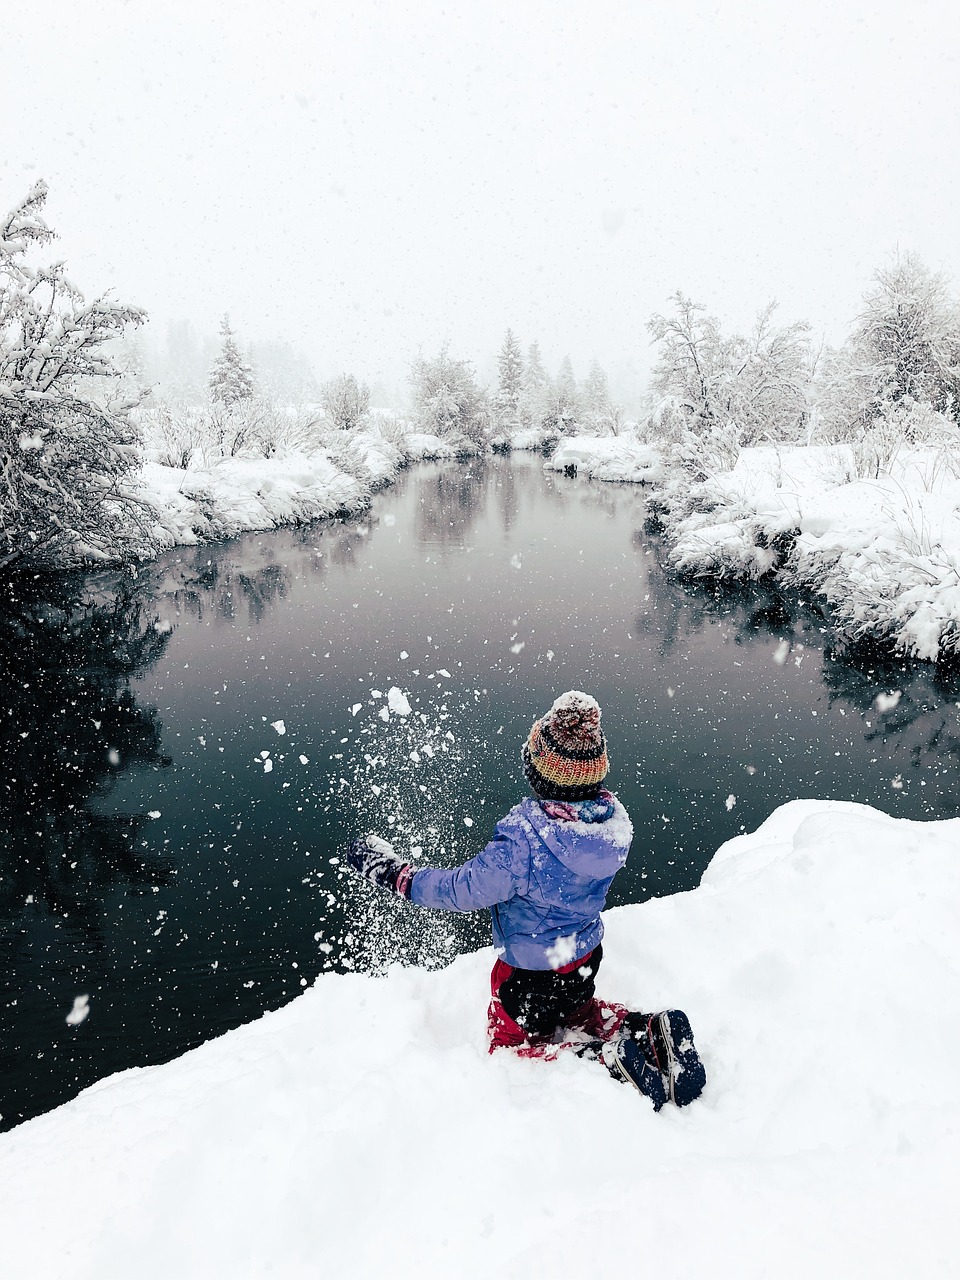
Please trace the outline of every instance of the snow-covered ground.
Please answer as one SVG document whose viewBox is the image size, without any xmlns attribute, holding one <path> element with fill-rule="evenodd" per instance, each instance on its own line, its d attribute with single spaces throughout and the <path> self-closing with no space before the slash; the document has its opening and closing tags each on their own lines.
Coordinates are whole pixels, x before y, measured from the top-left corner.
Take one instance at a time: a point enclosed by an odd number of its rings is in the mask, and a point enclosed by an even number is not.
<svg viewBox="0 0 960 1280">
<path fill-rule="evenodd" d="M 260 1277 L 546 1277 L 656 1271 L 677 1279 L 944 1276 L 956 1274 L 954 1208 L 960 1141 L 957 899 L 960 894 L 960 820 L 914 824 L 853 804 L 798 800 L 777 810 L 759 830 L 723 845 L 696 891 L 609 912 L 600 992 L 642 1009 L 682 1004 L 691 1015 L 710 1077 L 699 1103 L 654 1114 L 645 1098 L 574 1057 L 551 1065 L 485 1054 L 483 1019 L 491 951 L 464 957 L 442 972 L 394 968 L 386 977 L 326 976 L 288 1006 L 159 1068 L 127 1071 L 88 1090 L 75 1101 L 0 1138 L 0 1231 L 4 1280 L 170 1280 Z"/>
<path fill-rule="evenodd" d="M 858 478 L 855 455 L 849 446 L 771 446 L 742 449 L 734 466 L 692 486 L 659 462 L 656 449 L 630 438 L 577 437 L 562 441 L 548 465 L 557 470 L 575 464 L 579 474 L 605 480 L 640 480 L 654 485 L 668 504 L 666 526 L 672 563 L 683 572 L 704 577 L 757 578 L 769 573 L 823 595 L 831 606 L 833 620 L 849 640 L 870 637 L 889 639 L 905 654 L 933 661 L 960 651 L 960 447 L 902 448 L 877 478 Z"/>
</svg>

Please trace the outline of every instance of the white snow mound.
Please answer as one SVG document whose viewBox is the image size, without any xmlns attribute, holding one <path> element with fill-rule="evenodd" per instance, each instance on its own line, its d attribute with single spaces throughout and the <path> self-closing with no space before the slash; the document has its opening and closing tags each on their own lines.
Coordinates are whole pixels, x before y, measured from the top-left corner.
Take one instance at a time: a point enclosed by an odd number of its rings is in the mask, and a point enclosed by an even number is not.
<svg viewBox="0 0 960 1280">
<path fill-rule="evenodd" d="M 956 905 L 960 891 L 960 820 L 916 824 L 852 804 L 797 800 L 719 850 L 698 890 L 609 912 L 599 992 L 642 1010 L 682 1005 L 690 1014 L 710 1080 L 700 1103 L 655 1114 L 642 1096 L 576 1057 L 550 1065 L 485 1053 L 484 1016 L 491 951 L 465 956 L 440 973 L 395 967 L 386 978 L 327 975 L 290 1005 L 161 1067 L 127 1072 L 102 1082 L 58 1110 L 0 1137 L 0 1232 L 5 1280 L 254 1277 L 537 1277 L 593 1274 L 612 1254 L 659 1259 L 671 1279 L 947 1276 L 954 1262 L 953 1205 L 960 1127 L 955 1067 L 960 1055 Z"/>
</svg>

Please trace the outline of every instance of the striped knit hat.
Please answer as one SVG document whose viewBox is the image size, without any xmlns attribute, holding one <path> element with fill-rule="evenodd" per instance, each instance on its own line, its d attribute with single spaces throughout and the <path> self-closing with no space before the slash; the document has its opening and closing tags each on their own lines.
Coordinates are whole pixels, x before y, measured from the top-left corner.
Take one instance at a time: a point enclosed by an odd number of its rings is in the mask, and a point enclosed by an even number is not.
<svg viewBox="0 0 960 1280">
<path fill-rule="evenodd" d="M 597 796 L 609 767 L 604 736 L 600 727 L 601 709 L 594 699 L 581 691 L 571 690 L 558 697 L 547 714 L 534 724 L 522 749 L 524 773 L 535 793 L 543 799 L 565 801 L 592 799 Z"/>
</svg>

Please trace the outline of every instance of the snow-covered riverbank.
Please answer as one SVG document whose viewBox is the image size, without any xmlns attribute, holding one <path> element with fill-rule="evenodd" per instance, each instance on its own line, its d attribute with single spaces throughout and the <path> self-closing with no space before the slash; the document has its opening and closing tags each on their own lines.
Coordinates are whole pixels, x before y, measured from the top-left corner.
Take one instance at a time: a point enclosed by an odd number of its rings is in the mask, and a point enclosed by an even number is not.
<svg viewBox="0 0 960 1280">
<path fill-rule="evenodd" d="M 600 991 L 642 1008 L 681 1004 L 690 1011 L 711 1079 L 699 1104 L 655 1115 L 642 1097 L 579 1059 L 547 1065 L 484 1053 L 483 1019 L 491 952 L 465 956 L 441 972 L 393 969 L 387 977 L 327 976 L 290 1005 L 161 1067 L 129 1071 L 91 1088 L 73 1102 L 0 1138 L 0 1226 L 5 1280 L 121 1280 L 385 1275 L 547 1277 L 653 1258 L 679 1280 L 696 1277 L 947 1276 L 954 1270 L 952 1205 L 960 1115 L 954 1082 L 960 1039 L 955 987 L 960 955 L 954 908 L 960 888 L 960 821 L 912 824 L 851 804 L 799 800 L 778 810 L 759 830 L 722 846 L 697 891 L 610 911 Z"/>
<path fill-rule="evenodd" d="M 155 522 L 152 532 L 159 549 L 208 541 L 339 514 L 355 514 L 365 509 L 374 490 L 390 483 L 407 462 L 429 459 L 451 459 L 459 455 L 449 443 L 429 434 L 410 432 L 393 442 L 374 429 L 343 434 L 326 448 L 281 451 L 270 457 L 229 457 L 184 468 L 147 461 L 139 474 L 135 491 L 147 505 Z"/>
<path fill-rule="evenodd" d="M 656 448 L 629 438 L 601 439 L 583 437 L 562 441 L 548 465 L 559 471 L 570 466 L 595 479 L 649 482 L 667 506 L 665 521 L 672 565 L 686 574 L 719 579 L 753 579 L 768 575 L 823 596 L 831 608 L 831 619 L 846 640 L 873 638 L 891 642 L 904 654 L 934 661 L 960 653 L 960 449 L 944 447 L 904 448 L 873 478 L 861 479 L 850 446 L 772 446 L 742 449 L 732 469 L 714 472 L 703 482 L 691 485 L 662 465 Z"/>
</svg>

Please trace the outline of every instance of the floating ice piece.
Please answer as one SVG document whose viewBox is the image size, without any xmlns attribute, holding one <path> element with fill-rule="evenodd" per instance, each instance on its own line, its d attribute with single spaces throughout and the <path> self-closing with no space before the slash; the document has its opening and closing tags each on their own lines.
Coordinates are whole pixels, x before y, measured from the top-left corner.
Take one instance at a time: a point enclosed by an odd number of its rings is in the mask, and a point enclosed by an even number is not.
<svg viewBox="0 0 960 1280">
<path fill-rule="evenodd" d="M 473 818 L 465 816 L 463 819 L 464 825 L 468 827 L 472 827 L 473 823 Z"/>
<path fill-rule="evenodd" d="M 158 819 L 161 815 L 161 811 L 157 810 L 152 810 L 147 813 L 148 818 L 153 819 Z"/>
<path fill-rule="evenodd" d="M 89 1004 L 89 996 L 86 994 L 82 994 L 75 997 L 72 1007 L 65 1020 L 68 1025 L 72 1026 L 76 1026 L 83 1022 L 88 1016 L 90 1011 Z"/>
<path fill-rule="evenodd" d="M 407 651 L 401 651 L 399 656 L 401 660 L 405 660 L 409 658 L 409 655 Z"/>
<path fill-rule="evenodd" d="M 548 661 L 552 661 L 555 655 L 553 649 L 548 649 L 546 652 L 546 656 Z"/>
<path fill-rule="evenodd" d="M 518 643 L 511 645 L 511 652 L 515 654 L 519 654 L 525 647 L 525 642 L 518 642 Z"/>
<path fill-rule="evenodd" d="M 734 794 L 730 794 L 726 799 L 725 803 L 727 811 L 731 811 L 736 804 L 736 797 Z"/>
<path fill-rule="evenodd" d="M 898 774 L 891 781 L 891 787 L 896 790 L 902 790 L 904 786 L 902 775 Z"/>
<path fill-rule="evenodd" d="M 301 764 L 305 765 L 309 763 L 309 758 L 302 754 L 298 757 Z"/>
<path fill-rule="evenodd" d="M 381 691 L 377 689 L 371 689 L 370 692 L 372 697 L 378 699 L 382 697 L 383 695 Z"/>
<path fill-rule="evenodd" d="M 446 678 L 451 678 L 451 674 L 448 670 L 441 668 L 437 669 L 437 674 Z"/>
<path fill-rule="evenodd" d="M 516 553 L 511 557 L 510 564 L 514 569 L 520 569 L 522 566 L 522 559 L 519 553 Z"/>
<path fill-rule="evenodd" d="M 351 706 L 351 715 L 355 717 L 362 708 L 362 703 L 356 703 Z"/>
<path fill-rule="evenodd" d="M 392 686 L 388 692 L 388 704 L 389 710 L 399 715 L 404 716 L 410 714 L 411 708 L 408 699 L 398 687 Z"/>
<path fill-rule="evenodd" d="M 284 720 L 280 719 L 274 722 L 271 722 L 271 727 L 274 728 L 277 733 L 282 736 L 286 733 L 286 729 Z"/>
<path fill-rule="evenodd" d="M 874 701 L 874 706 L 878 713 L 882 714 L 896 707 L 902 696 L 902 690 L 896 690 L 889 693 L 882 693 L 878 694 Z"/>
<path fill-rule="evenodd" d="M 263 768 L 265 773 L 271 772 L 273 767 L 273 762 L 270 758 L 266 758 L 263 762 Z"/>
<path fill-rule="evenodd" d="M 389 710 L 387 706 L 385 706 L 380 709 L 379 714 L 380 718 L 385 721 L 385 722 L 389 720 Z"/>
</svg>

